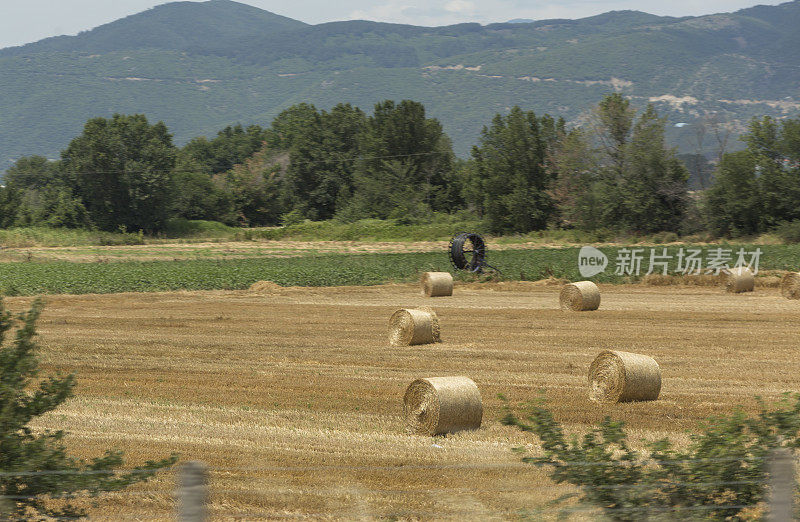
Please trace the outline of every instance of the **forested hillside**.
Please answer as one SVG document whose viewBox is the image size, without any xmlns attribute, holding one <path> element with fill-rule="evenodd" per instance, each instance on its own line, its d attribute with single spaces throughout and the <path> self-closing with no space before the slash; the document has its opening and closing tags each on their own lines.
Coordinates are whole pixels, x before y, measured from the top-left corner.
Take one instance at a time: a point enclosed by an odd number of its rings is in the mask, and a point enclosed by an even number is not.
<svg viewBox="0 0 800 522">
<path fill-rule="evenodd" d="M 525 109 L 562 115 L 570 122 L 580 122 L 592 106 L 608 92 L 619 91 L 641 109 L 650 101 L 671 121 L 666 138 L 685 152 L 714 149 L 710 131 L 700 140 L 694 122 L 728 123 L 734 134 L 742 132 L 751 116 L 771 115 L 780 119 L 800 112 L 800 0 L 772 7 L 760 6 L 728 14 L 681 18 L 661 17 L 633 11 L 613 12 L 579 20 L 555 20 L 487 25 L 469 24 L 432 28 L 359 21 L 327 23 L 313 26 L 228 0 L 212 0 L 204 3 L 180 2 L 163 5 L 75 36 L 51 38 L 22 47 L 0 50 L 0 169 L 26 153 L 55 156 L 90 117 L 143 112 L 153 121 L 164 120 L 180 144 L 197 135 L 210 135 L 230 123 L 267 125 L 281 110 L 304 101 L 325 109 L 343 101 L 366 108 L 383 99 L 413 99 L 422 102 L 432 116 L 440 120 L 458 155 L 465 157 L 488 119 L 517 105 Z"/>
</svg>

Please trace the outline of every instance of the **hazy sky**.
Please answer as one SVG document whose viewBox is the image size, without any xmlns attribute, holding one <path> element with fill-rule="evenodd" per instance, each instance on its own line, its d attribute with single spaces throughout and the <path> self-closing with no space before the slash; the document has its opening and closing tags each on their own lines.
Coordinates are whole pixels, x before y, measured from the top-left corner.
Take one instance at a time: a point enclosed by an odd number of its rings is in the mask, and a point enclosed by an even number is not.
<svg viewBox="0 0 800 522">
<path fill-rule="evenodd" d="M 336 20 L 359 19 L 433 26 L 467 22 L 487 23 L 505 21 L 516 18 L 544 19 L 551 18 L 579 18 L 614 10 L 633 9 L 660 15 L 681 16 L 728 12 L 758 4 L 778 5 L 781 1 L 733 0 L 676 0 L 669 2 L 650 0 L 439 0 L 341 0 L 334 2 L 326 0 L 239 0 L 244 3 L 312 24 Z M 0 48 L 32 42 L 46 37 L 64 34 L 74 34 L 166 2 L 162 0 L 0 0 Z"/>
</svg>

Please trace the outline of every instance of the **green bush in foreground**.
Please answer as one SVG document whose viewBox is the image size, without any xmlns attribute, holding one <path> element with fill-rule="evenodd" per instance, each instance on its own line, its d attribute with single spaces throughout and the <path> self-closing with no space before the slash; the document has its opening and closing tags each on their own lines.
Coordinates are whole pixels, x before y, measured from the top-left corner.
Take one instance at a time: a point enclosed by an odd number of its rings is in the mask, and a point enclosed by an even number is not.
<svg viewBox="0 0 800 522">
<path fill-rule="evenodd" d="M 579 501 L 600 509 L 612 520 L 629 521 L 664 518 L 681 519 L 741 520 L 766 496 L 767 456 L 772 449 L 783 445 L 792 448 L 800 447 L 800 394 L 793 401 L 787 396 L 771 410 L 762 403 L 758 414 L 750 417 L 740 410 L 728 415 L 709 419 L 698 434 L 693 434 L 687 448 L 678 450 L 667 438 L 648 444 L 642 453 L 631 449 L 623 423 L 606 418 L 600 425 L 579 438 L 575 436 L 568 438 L 541 398 L 529 407 L 524 420 L 516 416 L 507 403 L 503 423 L 537 435 L 541 441 L 544 455 L 540 457 L 523 457 L 524 462 L 549 467 L 552 479 L 557 483 L 567 483 L 580 487 Z M 558 500 L 564 500 L 575 495 L 568 495 Z"/>
<path fill-rule="evenodd" d="M 124 471 L 117 470 L 123 463 L 121 452 L 112 450 L 88 462 L 69 456 L 62 441 L 65 435 L 63 431 L 35 431 L 28 426 L 33 419 L 54 410 L 72 396 L 75 383 L 75 375 L 53 376 L 38 381 L 37 345 L 34 341 L 36 321 L 42 311 L 42 300 L 36 300 L 30 311 L 15 318 L 4 307 L 0 299 L 0 519 L 5 519 L 8 514 L 12 519 L 42 520 L 52 517 L 75 518 L 85 516 L 84 510 L 70 503 L 74 499 L 122 489 L 132 484 L 147 480 L 159 470 L 173 465 L 178 460 L 176 455 L 157 461 L 148 461 L 143 466 Z M 14 341 L 6 346 L 3 341 L 15 324 L 19 324 Z"/>
</svg>

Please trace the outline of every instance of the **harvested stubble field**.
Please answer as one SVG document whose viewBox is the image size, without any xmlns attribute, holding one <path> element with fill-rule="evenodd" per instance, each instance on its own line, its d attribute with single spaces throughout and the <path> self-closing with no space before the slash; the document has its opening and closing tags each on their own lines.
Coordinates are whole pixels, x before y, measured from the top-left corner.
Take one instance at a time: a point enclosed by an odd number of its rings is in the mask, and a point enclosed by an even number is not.
<svg viewBox="0 0 800 522">
<path fill-rule="evenodd" d="M 536 452 L 536 441 L 500 424 L 502 392 L 513 402 L 533 399 L 544 387 L 556 417 L 574 431 L 586 428 L 608 414 L 626 421 L 636 440 L 668 436 L 686 442 L 686 432 L 711 415 L 731 411 L 737 403 L 753 409 L 755 394 L 772 400 L 800 385 L 797 332 L 800 328 L 800 302 L 781 299 L 778 289 L 760 289 L 748 295 L 727 295 L 717 288 L 687 287 L 602 286 L 602 306 L 597 312 L 567 313 L 558 310 L 558 287 L 525 283 L 457 284 L 455 296 L 425 300 L 416 285 L 324 288 L 280 288 L 260 294 L 245 291 L 51 296 L 39 326 L 45 369 L 78 373 L 77 397 L 39 422 L 40 427 L 69 430 L 69 447 L 80 456 L 94 456 L 112 445 L 124 450 L 131 465 L 176 451 L 185 459 L 200 459 L 211 465 L 211 513 L 218 519 L 393 517 L 397 519 L 512 519 L 569 491 L 550 482 L 542 470 L 522 464 L 510 448 L 523 445 Z M 482 430 L 435 438 L 405 434 L 401 400 L 406 386 L 416 377 L 466 375 L 478 383 L 485 403 Z M 589 364 L 601 349 L 621 349 L 655 356 L 663 371 L 663 389 L 658 402 L 599 406 L 589 403 L 586 376 Z M 92 512 L 97 519 L 171 517 L 175 475 L 166 473 L 153 482 L 105 498 Z M 433 304 L 441 321 L 443 343 L 411 347 L 388 347 L 387 320 L 398 307 Z M 24 309 L 30 298 L 8 298 L 11 309 Z M 537 517 L 555 518 L 556 511 L 534 512 Z"/>
</svg>

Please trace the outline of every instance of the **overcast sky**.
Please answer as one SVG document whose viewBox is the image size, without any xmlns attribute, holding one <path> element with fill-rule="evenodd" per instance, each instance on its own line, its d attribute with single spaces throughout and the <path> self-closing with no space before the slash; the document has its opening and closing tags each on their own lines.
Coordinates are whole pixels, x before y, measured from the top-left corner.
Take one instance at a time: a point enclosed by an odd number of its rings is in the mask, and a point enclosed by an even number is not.
<svg viewBox="0 0 800 522">
<path fill-rule="evenodd" d="M 467 22 L 491 23 L 505 21 L 516 18 L 542 19 L 555 18 L 579 18 L 614 10 L 633 9 L 660 15 L 681 16 L 728 12 L 758 4 L 778 5 L 781 1 L 731 0 L 675 0 L 667 3 L 662 0 L 454 0 L 339 0 L 335 2 L 327 0 L 239 0 L 244 3 L 312 24 L 338 20 L 359 19 L 433 26 Z M 167 2 L 160 0 L 0 0 L 0 48 L 32 42 L 50 36 L 76 33 Z"/>
</svg>

